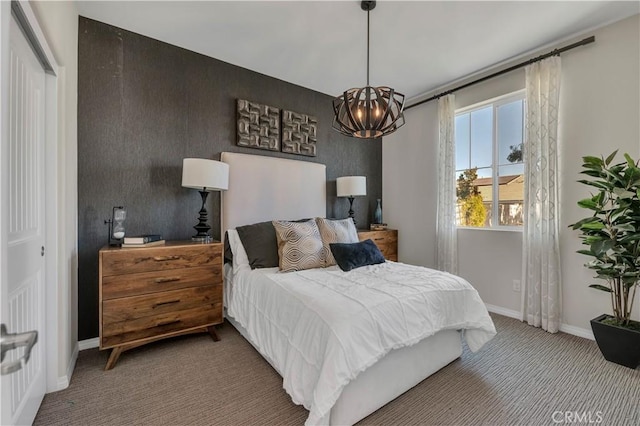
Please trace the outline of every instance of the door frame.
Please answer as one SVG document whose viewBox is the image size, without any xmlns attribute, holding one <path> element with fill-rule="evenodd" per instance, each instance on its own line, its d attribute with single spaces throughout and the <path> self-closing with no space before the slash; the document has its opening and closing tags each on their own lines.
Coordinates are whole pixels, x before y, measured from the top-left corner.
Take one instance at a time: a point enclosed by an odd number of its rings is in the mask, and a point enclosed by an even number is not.
<svg viewBox="0 0 640 426">
<path fill-rule="evenodd" d="M 44 155 L 45 203 L 44 207 L 46 232 L 44 238 L 46 251 L 45 256 L 45 339 L 38 339 L 45 347 L 45 357 L 46 391 L 50 392 L 62 389 L 67 386 L 69 378 L 59 376 L 61 327 L 59 302 L 62 297 L 58 280 L 59 258 L 58 200 L 60 195 L 58 167 L 60 157 L 58 135 L 58 108 L 59 100 L 58 83 L 59 67 L 29 2 L 25 0 L 12 1 L 0 1 L 0 65 L 0 141 L 0 206 L 0 287 L 2 291 L 1 297 L 6 300 L 7 281 L 8 211 L 8 177 L 9 98 L 7 94 L 9 89 L 9 22 L 13 13 L 45 71 L 45 148 Z"/>
</svg>

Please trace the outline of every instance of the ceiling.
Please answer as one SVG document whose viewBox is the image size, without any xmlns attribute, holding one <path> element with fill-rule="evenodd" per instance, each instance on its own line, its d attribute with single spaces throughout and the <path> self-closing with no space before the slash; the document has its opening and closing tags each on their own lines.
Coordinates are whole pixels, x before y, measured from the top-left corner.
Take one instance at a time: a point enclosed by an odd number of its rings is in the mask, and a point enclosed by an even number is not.
<svg viewBox="0 0 640 426">
<path fill-rule="evenodd" d="M 91 1 L 77 1 L 80 15 L 163 41 L 258 72 L 334 96 L 349 88 L 363 86 L 366 82 L 366 12 L 361 10 L 359 1 L 343 1 Z M 578 1 L 505 1 L 491 2 L 469 1 L 390 1 L 380 1 L 371 13 L 371 86 L 389 86 L 411 98 L 508 59 L 578 33 L 640 13 L 640 2 Z"/>
</svg>

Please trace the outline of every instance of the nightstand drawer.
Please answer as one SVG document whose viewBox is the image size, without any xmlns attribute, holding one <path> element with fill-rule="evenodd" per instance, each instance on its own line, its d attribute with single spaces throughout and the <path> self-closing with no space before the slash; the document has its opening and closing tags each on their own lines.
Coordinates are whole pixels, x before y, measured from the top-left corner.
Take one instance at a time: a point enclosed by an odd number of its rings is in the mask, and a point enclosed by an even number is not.
<svg viewBox="0 0 640 426">
<path fill-rule="evenodd" d="M 368 239 L 373 240 L 387 260 L 396 261 L 398 260 L 398 249 L 397 251 L 398 235 L 397 230 L 365 231 L 359 231 L 358 234 L 360 241 Z"/>
<path fill-rule="evenodd" d="M 155 272 L 148 272 L 124 275 L 116 275 L 104 276 L 102 284 L 102 296 L 104 300 L 164 291 L 190 287 L 218 284 L 222 282 L 221 269 L 217 266 L 209 266 L 211 267 L 185 268 Z"/>
<path fill-rule="evenodd" d="M 106 277 L 111 275 L 126 274 L 205 266 L 210 265 L 217 265 L 222 263 L 222 250 L 220 244 L 210 245 L 199 245 L 175 247 L 171 246 L 163 246 L 155 248 L 141 249 L 136 248 L 107 251 L 102 254 L 102 276 Z"/>
<path fill-rule="evenodd" d="M 130 297 L 107 300 L 103 301 L 103 326 L 106 327 L 117 322 L 133 320 L 140 318 L 205 306 L 220 302 L 222 302 L 222 285 L 211 285 L 209 286 L 194 287 L 183 289 Z"/>
<path fill-rule="evenodd" d="M 222 302 L 218 302 L 207 305 L 185 310 L 178 311 L 109 324 L 103 324 L 103 333 L 101 343 L 101 349 L 105 349 L 131 342 L 163 335 L 168 336 L 173 333 L 176 334 L 186 329 L 205 326 L 215 324 L 222 322 Z"/>
</svg>

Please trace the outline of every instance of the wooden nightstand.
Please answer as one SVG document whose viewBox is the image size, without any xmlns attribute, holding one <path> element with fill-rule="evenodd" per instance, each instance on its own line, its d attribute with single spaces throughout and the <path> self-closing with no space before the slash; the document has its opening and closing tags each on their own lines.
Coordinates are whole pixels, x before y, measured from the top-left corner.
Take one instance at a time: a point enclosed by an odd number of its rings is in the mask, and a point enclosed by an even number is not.
<svg viewBox="0 0 640 426">
<path fill-rule="evenodd" d="M 398 261 L 398 248 L 397 244 L 398 240 L 398 231 L 393 229 L 387 229 L 378 231 L 362 230 L 358 231 L 358 236 L 360 241 L 370 239 L 374 241 L 386 259 L 393 261 Z"/>
<path fill-rule="evenodd" d="M 223 323 L 222 243 L 199 243 L 184 241 L 180 242 L 168 242 L 164 245 L 140 248 L 102 248 L 99 253 L 99 271 L 100 349 L 113 349 L 104 370 L 112 369 L 122 352 L 164 338 L 195 332 L 209 332 L 215 342 L 219 340 L 214 325 Z"/>
</svg>

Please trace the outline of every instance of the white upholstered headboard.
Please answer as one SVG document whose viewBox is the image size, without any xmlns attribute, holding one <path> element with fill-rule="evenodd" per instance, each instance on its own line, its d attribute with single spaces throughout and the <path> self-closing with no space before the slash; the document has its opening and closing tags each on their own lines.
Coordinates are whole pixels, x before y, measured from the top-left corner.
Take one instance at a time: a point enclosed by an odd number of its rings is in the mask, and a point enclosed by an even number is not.
<svg viewBox="0 0 640 426">
<path fill-rule="evenodd" d="M 238 226 L 276 219 L 283 220 L 294 220 L 303 218 L 326 217 L 326 166 L 322 164 L 265 156 L 223 152 L 220 159 L 229 165 L 229 189 L 222 192 L 221 205 L 221 236 L 227 230 Z"/>
</svg>

